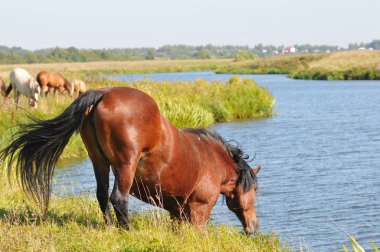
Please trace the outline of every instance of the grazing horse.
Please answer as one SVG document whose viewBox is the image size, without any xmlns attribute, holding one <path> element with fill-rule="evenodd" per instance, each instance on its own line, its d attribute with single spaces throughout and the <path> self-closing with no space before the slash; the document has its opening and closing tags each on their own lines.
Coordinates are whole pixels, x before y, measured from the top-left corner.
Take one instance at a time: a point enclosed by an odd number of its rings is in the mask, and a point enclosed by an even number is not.
<svg viewBox="0 0 380 252">
<path fill-rule="evenodd" d="M 31 108 L 37 109 L 38 97 L 40 93 L 40 88 L 37 82 L 25 69 L 20 68 L 16 68 L 11 71 L 9 76 L 10 80 L 10 86 L 6 89 L 5 93 L 5 97 L 7 97 L 11 91 L 13 89 L 16 106 L 18 109 L 18 102 L 20 93 L 21 94 L 29 98 L 29 104 Z"/>
<path fill-rule="evenodd" d="M 2 78 L 0 76 L 0 87 L 1 95 L 5 97 L 6 91 L 6 86 Z"/>
<path fill-rule="evenodd" d="M 97 184 L 97 198 L 106 223 L 112 223 L 110 211 L 113 205 L 120 227 L 130 227 L 128 210 L 129 194 L 133 195 L 143 201 L 167 209 L 173 221 L 187 221 L 203 230 L 212 210 L 220 194 L 225 195 L 228 208 L 234 212 L 240 220 L 247 235 L 258 230 L 258 221 L 254 206 L 255 195 L 257 188 L 257 174 L 260 168 L 250 168 L 247 162 L 248 157 L 238 148 L 227 142 L 217 133 L 204 129 L 176 128 L 161 114 L 155 101 L 144 92 L 128 87 L 114 87 L 97 90 L 90 90 L 80 96 L 60 115 L 50 120 L 40 120 L 33 117 L 33 123 L 22 125 L 20 130 L 14 137 L 12 142 L 0 152 L 0 161 L 8 160 L 9 170 L 16 161 L 16 170 L 24 190 L 30 194 L 34 200 L 47 210 L 50 197 L 54 167 L 65 146 L 74 132 L 79 132 L 92 162 Z M 109 174 L 111 169 L 116 179 L 112 191 L 109 197 Z"/>
<path fill-rule="evenodd" d="M 60 94 L 64 94 L 65 90 L 69 93 L 70 96 L 74 95 L 73 94 L 73 90 L 71 86 L 71 83 L 59 73 L 48 72 L 46 71 L 42 71 L 38 73 L 36 78 L 41 88 L 42 92 L 44 92 L 46 96 L 49 90 L 52 93 L 58 90 Z"/>
<path fill-rule="evenodd" d="M 75 92 L 76 96 L 78 96 L 84 93 L 85 91 L 86 93 L 86 86 L 84 82 L 81 80 L 75 79 L 71 81 L 71 87 L 73 91 L 74 89 L 74 94 Z"/>
</svg>

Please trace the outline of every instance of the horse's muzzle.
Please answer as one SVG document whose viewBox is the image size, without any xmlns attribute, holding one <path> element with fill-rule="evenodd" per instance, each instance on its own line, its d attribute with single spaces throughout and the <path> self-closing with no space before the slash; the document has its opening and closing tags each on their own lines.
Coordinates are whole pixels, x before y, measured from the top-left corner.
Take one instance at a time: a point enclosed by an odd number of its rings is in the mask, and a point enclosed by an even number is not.
<svg viewBox="0 0 380 252">
<path fill-rule="evenodd" d="M 246 235 L 248 236 L 254 233 L 257 233 L 259 229 L 259 222 L 252 221 L 250 226 L 249 224 L 244 230 Z"/>
</svg>

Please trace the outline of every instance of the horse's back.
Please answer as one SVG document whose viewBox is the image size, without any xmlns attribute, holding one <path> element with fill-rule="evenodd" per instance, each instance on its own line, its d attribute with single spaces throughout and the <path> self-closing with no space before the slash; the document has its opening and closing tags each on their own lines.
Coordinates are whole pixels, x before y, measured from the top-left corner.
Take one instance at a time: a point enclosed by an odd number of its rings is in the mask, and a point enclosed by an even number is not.
<svg viewBox="0 0 380 252">
<path fill-rule="evenodd" d="M 75 79 L 70 83 L 73 85 L 71 85 L 74 90 L 74 92 L 80 95 L 81 94 L 85 93 L 86 91 L 86 86 L 84 82 L 81 80 Z"/>
<path fill-rule="evenodd" d="M 134 148 L 137 152 L 156 147 L 161 137 L 161 119 L 157 104 L 154 101 L 150 96 L 136 89 L 126 87 L 122 88 L 107 88 L 102 99 L 98 104 L 93 114 L 93 119 L 96 132 L 100 142 L 104 146 L 108 146 L 120 148 Z M 113 156 L 113 151 L 109 149 L 108 156 Z"/>
<path fill-rule="evenodd" d="M 64 78 L 60 73 L 56 73 L 45 71 L 40 71 L 37 75 L 37 81 L 38 81 L 40 85 L 44 85 L 55 86 L 58 84 L 64 83 Z"/>
<path fill-rule="evenodd" d="M 24 92 L 22 93 L 28 92 L 30 88 L 29 85 L 29 83 L 32 77 L 30 75 L 25 69 L 20 68 L 16 68 L 11 71 L 9 76 L 11 84 L 12 85 L 19 90 L 23 90 Z"/>
<path fill-rule="evenodd" d="M 44 85 L 48 84 L 51 78 L 51 73 L 47 71 L 40 71 L 37 75 L 36 77 L 37 81 L 41 84 L 39 85 Z"/>
<path fill-rule="evenodd" d="M 24 69 L 20 68 L 14 68 L 10 73 L 9 77 L 11 81 L 12 82 L 16 82 L 16 81 L 20 82 L 24 82 L 29 81 L 29 80 L 31 77 L 29 73 Z"/>
<path fill-rule="evenodd" d="M 50 73 L 46 71 L 41 71 L 37 74 L 36 78 L 38 82 L 44 81 Z"/>
</svg>

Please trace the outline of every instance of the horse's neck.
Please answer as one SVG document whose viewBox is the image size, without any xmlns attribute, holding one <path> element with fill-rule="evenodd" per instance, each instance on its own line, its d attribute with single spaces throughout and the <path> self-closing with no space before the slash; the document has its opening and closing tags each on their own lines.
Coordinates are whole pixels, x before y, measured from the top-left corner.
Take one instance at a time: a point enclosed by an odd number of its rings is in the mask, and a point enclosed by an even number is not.
<svg viewBox="0 0 380 252">
<path fill-rule="evenodd" d="M 227 195 L 234 190 L 238 176 L 237 171 L 235 167 L 235 162 L 228 153 L 222 145 L 216 141 L 209 139 L 205 141 L 210 141 L 207 148 L 212 149 L 213 151 L 212 164 L 210 165 L 214 168 L 211 168 L 219 174 L 216 176 L 220 178 L 221 193 Z M 191 133 L 178 129 L 179 133 L 184 136 L 189 135 L 194 135 L 194 133 Z M 199 157 L 205 159 L 210 159 L 210 156 L 203 156 Z M 189 153 L 190 149 L 186 149 L 181 153 Z M 198 138 L 204 137 L 205 136 L 199 135 Z M 183 145 L 178 146 L 183 148 Z M 203 153 L 205 155 L 209 155 L 204 153 Z"/>
<path fill-rule="evenodd" d="M 221 181 L 221 193 L 225 195 L 230 195 L 228 194 L 232 193 L 235 188 L 237 179 L 238 179 L 238 173 L 235 166 L 236 166 L 235 162 L 226 151 L 222 154 L 226 155 L 221 159 L 223 163 L 219 165 L 220 170 L 221 169 L 220 173 Z"/>
<path fill-rule="evenodd" d="M 225 195 L 230 195 L 228 194 L 232 193 L 236 186 L 236 183 L 238 176 L 235 169 L 230 169 L 223 175 L 226 175 L 222 178 L 221 185 L 221 193 Z"/>
</svg>

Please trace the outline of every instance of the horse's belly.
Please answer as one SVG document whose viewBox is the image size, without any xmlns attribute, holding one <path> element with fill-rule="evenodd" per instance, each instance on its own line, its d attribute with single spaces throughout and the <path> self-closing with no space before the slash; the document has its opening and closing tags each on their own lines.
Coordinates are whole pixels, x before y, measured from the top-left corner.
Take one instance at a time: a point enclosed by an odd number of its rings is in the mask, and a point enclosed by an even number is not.
<svg viewBox="0 0 380 252">
<path fill-rule="evenodd" d="M 193 190 L 196 183 L 196 176 L 193 174 L 186 174 L 181 168 L 169 166 L 167 164 L 156 161 L 154 165 L 144 161 L 139 163 L 135 175 L 135 181 L 134 181 L 136 193 L 143 194 L 155 194 L 153 195 L 161 194 L 161 196 L 177 197 L 182 198 L 186 198 L 190 195 Z"/>
</svg>

